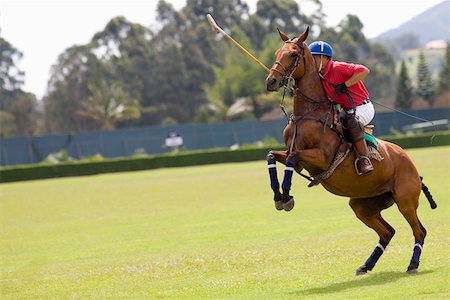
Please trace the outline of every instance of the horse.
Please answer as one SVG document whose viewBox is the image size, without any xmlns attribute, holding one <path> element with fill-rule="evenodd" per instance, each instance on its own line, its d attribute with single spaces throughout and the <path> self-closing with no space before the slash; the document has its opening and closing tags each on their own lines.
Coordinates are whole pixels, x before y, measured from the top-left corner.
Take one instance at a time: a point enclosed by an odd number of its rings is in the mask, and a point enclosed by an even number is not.
<svg viewBox="0 0 450 300">
<path fill-rule="evenodd" d="M 271 150 L 267 155 L 267 160 L 271 185 L 274 195 L 275 209 L 289 211 L 294 207 L 294 198 L 289 193 L 291 186 L 293 170 L 314 181 L 309 186 L 320 184 L 330 193 L 350 198 L 349 203 L 357 218 L 379 235 L 379 241 L 367 260 L 356 271 L 356 275 L 362 275 L 372 270 L 395 234 L 395 229 L 383 219 L 380 212 L 395 204 L 412 229 L 415 241 L 411 260 L 407 269 L 407 273 L 417 273 L 424 242 L 427 232 L 418 217 L 417 211 L 421 189 L 426 196 L 433 210 L 437 205 L 413 163 L 404 150 L 395 144 L 376 138 L 380 159 L 372 159 L 374 170 L 368 175 L 358 176 L 353 165 L 356 153 L 348 150 L 350 146 L 338 129 L 336 118 L 337 113 L 333 103 L 326 95 L 312 55 L 305 41 L 309 32 L 309 26 L 304 32 L 293 38 L 278 30 L 279 36 L 284 43 L 275 53 L 275 60 L 265 81 L 267 91 L 277 91 L 288 82 L 293 81 L 293 111 L 289 122 L 283 132 L 284 140 L 287 150 Z M 276 161 L 285 165 L 284 174 L 280 193 L 280 186 L 277 176 Z M 304 169 L 310 173 L 310 178 L 300 172 Z"/>
</svg>

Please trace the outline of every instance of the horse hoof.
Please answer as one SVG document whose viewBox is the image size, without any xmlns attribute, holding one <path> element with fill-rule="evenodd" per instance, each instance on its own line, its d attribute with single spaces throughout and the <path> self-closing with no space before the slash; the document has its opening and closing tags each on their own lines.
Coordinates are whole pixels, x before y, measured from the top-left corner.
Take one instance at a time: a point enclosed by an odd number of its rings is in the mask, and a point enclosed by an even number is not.
<svg viewBox="0 0 450 300">
<path fill-rule="evenodd" d="M 356 269 L 355 275 L 357 276 L 366 275 L 367 273 L 367 271 L 362 271 L 358 269 L 357 271 Z"/>
<path fill-rule="evenodd" d="M 291 199 L 285 203 L 282 203 L 283 207 L 284 210 L 286 211 L 290 211 L 294 208 L 295 202 L 292 196 Z"/>
<path fill-rule="evenodd" d="M 275 206 L 276 210 L 281 211 L 279 210 L 283 210 L 283 202 L 281 201 L 275 201 L 274 204 L 275 202 Z"/>
<path fill-rule="evenodd" d="M 367 274 L 367 270 L 366 266 L 361 266 L 356 270 L 355 275 L 358 276 Z"/>
<path fill-rule="evenodd" d="M 407 269 L 407 273 L 410 274 L 417 274 L 418 272 L 419 262 L 417 261 L 414 261 L 410 262 L 410 264 Z"/>
</svg>

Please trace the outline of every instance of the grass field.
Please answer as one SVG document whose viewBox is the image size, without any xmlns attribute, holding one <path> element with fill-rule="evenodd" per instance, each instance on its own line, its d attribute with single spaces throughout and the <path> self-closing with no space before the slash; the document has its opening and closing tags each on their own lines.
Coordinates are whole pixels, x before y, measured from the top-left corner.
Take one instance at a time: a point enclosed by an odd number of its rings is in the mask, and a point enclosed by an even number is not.
<svg viewBox="0 0 450 300">
<path fill-rule="evenodd" d="M 414 240 L 409 226 L 394 205 L 383 214 L 397 232 L 375 269 L 367 275 L 356 277 L 354 272 L 368 257 L 378 240 L 376 234 L 356 219 L 346 199 L 328 194 L 322 187 L 306 188 L 307 181 L 294 175 L 292 194 L 296 197 L 296 207 L 289 213 L 275 211 L 265 162 L 214 165 L 23 182 L 0 185 L 0 299 L 89 299 L 93 298 L 124 299 L 403 299 L 450 299 L 450 222 L 449 218 L 450 146 L 408 150 L 439 206 L 433 211 L 422 194 L 418 214 L 428 231 L 418 275 L 405 274 L 412 253 Z"/>
</svg>

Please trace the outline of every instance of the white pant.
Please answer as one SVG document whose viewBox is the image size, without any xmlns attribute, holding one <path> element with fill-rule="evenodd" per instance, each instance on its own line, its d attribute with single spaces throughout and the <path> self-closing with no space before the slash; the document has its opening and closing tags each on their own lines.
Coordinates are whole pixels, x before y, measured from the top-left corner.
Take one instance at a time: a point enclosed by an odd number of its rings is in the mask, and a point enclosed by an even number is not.
<svg viewBox="0 0 450 300">
<path fill-rule="evenodd" d="M 374 118 L 375 112 L 372 102 L 370 102 L 365 104 L 357 106 L 356 109 L 356 116 L 359 121 L 365 126 L 369 124 L 372 120 Z M 350 113 L 353 111 L 352 109 L 347 112 Z"/>
</svg>

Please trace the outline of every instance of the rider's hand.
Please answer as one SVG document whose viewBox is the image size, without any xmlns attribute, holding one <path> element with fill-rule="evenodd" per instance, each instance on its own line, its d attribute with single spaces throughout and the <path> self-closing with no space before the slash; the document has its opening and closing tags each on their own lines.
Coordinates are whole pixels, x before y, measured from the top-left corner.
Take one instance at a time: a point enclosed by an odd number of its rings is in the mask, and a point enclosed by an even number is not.
<svg viewBox="0 0 450 300">
<path fill-rule="evenodd" d="M 347 92 L 348 92 L 348 88 L 345 83 L 344 81 L 343 83 L 341 83 L 335 86 L 335 91 L 338 93 L 343 94 Z"/>
</svg>

